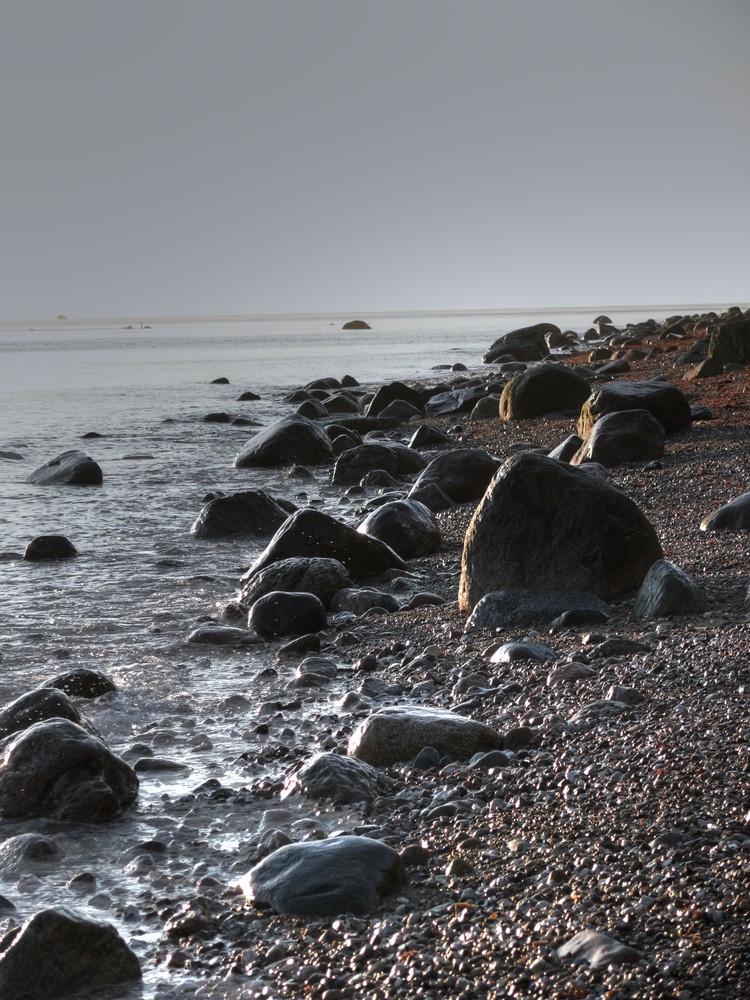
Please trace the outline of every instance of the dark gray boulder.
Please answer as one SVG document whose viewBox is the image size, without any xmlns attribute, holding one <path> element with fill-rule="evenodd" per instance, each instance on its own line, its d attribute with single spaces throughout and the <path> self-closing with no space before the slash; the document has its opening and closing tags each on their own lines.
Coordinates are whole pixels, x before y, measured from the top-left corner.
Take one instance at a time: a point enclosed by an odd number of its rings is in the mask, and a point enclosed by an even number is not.
<svg viewBox="0 0 750 1000">
<path fill-rule="evenodd" d="M 102 469 L 95 461 L 82 451 L 76 450 L 71 450 L 61 454 L 33 472 L 27 478 L 26 482 L 43 485 L 79 485 L 84 486 L 101 485 L 103 481 Z"/>
<path fill-rule="evenodd" d="M 407 565 L 389 546 L 320 511 L 309 508 L 305 508 L 290 516 L 278 530 L 251 568 L 251 575 L 280 560 L 298 556 L 313 557 L 319 556 L 336 559 L 344 565 L 352 579 L 356 581 L 379 576 L 387 570 L 395 568 L 404 569 Z"/>
<path fill-rule="evenodd" d="M 441 543 L 441 534 L 430 509 L 425 505 L 414 499 L 405 499 L 387 502 L 369 514 L 359 526 L 358 531 L 379 539 L 388 545 L 405 560 L 430 554 L 438 549 Z"/>
<path fill-rule="evenodd" d="M 54 688 L 44 687 L 27 692 L 0 710 L 0 738 L 28 728 L 38 722 L 53 718 L 67 719 L 79 725 L 83 721 L 77 709 L 66 693 Z"/>
<path fill-rule="evenodd" d="M 578 434 L 571 434 L 558 445 L 548 453 L 548 457 L 556 459 L 565 462 L 570 462 L 573 457 L 583 444 L 583 440 Z"/>
<path fill-rule="evenodd" d="M 190 529 L 191 535 L 197 539 L 223 538 L 238 535 L 248 535 L 256 537 L 270 537 L 292 512 L 298 508 L 292 503 L 284 499 L 274 497 L 263 491 L 248 490 L 214 498 L 203 507 Z"/>
<path fill-rule="evenodd" d="M 405 400 L 394 400 L 381 411 L 381 416 L 395 419 L 402 423 L 406 423 L 410 421 L 420 419 L 423 415 L 423 411 Z"/>
<path fill-rule="evenodd" d="M 405 870 L 398 853 L 383 842 L 365 837 L 341 836 L 324 840 L 285 845 L 261 861 L 239 883 L 247 898 L 257 906 L 269 906 L 279 913 L 296 915 L 329 917 L 349 913 L 361 916 L 375 908 L 384 896 L 399 889 L 405 882 Z"/>
<path fill-rule="evenodd" d="M 398 762 L 410 761 L 426 746 L 434 747 L 443 756 L 448 756 L 453 760 L 466 760 L 480 750 L 494 749 L 502 744 L 502 737 L 487 725 L 443 709 L 412 706 L 394 706 L 380 709 L 367 717 L 356 729 L 349 740 L 348 754 L 377 767 L 387 767 Z"/>
<path fill-rule="evenodd" d="M 379 793 L 380 776 L 377 769 L 363 761 L 333 753 L 319 753 L 310 759 L 294 774 L 288 778 L 281 794 L 282 799 L 294 793 L 299 793 L 306 797 L 321 800 L 328 800 L 342 804 L 362 802 L 371 802 Z"/>
<path fill-rule="evenodd" d="M 58 674 L 43 683 L 40 687 L 51 688 L 57 688 L 69 696 L 87 699 L 93 699 L 117 690 L 116 685 L 105 675 L 99 671 L 83 667 L 78 667 Z"/>
<path fill-rule="evenodd" d="M 358 483 L 370 471 L 374 469 L 382 470 L 392 476 L 397 474 L 397 460 L 395 452 L 384 444 L 372 442 L 359 445 L 342 452 L 338 457 L 333 470 L 332 481 L 333 485 L 352 485 Z"/>
<path fill-rule="evenodd" d="M 77 549 L 69 539 L 62 535 L 41 535 L 31 540 L 24 551 L 23 558 L 29 561 L 60 560 L 75 557 L 78 553 Z"/>
<path fill-rule="evenodd" d="M 558 654 L 555 650 L 542 644 L 530 641 L 511 641 L 503 644 L 496 649 L 489 659 L 492 664 L 503 663 L 509 663 L 530 660 L 544 662 L 555 659 Z"/>
<path fill-rule="evenodd" d="M 622 943 L 616 939 L 602 933 L 587 929 L 576 934 L 564 944 L 557 949 L 557 954 L 560 959 L 569 959 L 577 963 L 584 963 L 594 969 L 603 969 L 610 965 L 634 964 L 639 962 L 642 957 L 642 953 L 636 949 Z"/>
<path fill-rule="evenodd" d="M 594 424 L 606 414 L 626 410 L 648 410 L 662 425 L 667 433 L 688 428 L 691 424 L 692 419 L 689 401 L 681 390 L 669 382 L 659 379 L 639 382 L 611 382 L 597 389 L 582 406 L 577 428 L 580 435 L 586 439 Z"/>
<path fill-rule="evenodd" d="M 666 433 L 662 424 L 647 410 L 626 410 L 606 414 L 596 421 L 587 438 L 569 462 L 573 465 L 579 465 L 585 462 L 598 462 L 608 469 L 624 462 L 642 462 L 663 457 Z"/>
<path fill-rule="evenodd" d="M 664 555 L 653 527 L 632 500 L 597 476 L 587 475 L 581 470 L 531 451 L 515 455 L 499 469 L 473 516 L 465 537 L 459 593 L 459 607 L 469 612 L 483 596 L 491 592 L 519 588 L 561 591 L 573 590 L 593 593 L 607 602 L 638 590 L 650 566 Z"/>
<path fill-rule="evenodd" d="M 438 454 L 420 474 L 410 490 L 409 497 L 422 500 L 421 492 L 425 486 L 432 484 L 437 485 L 450 499 L 453 503 L 461 504 L 480 499 L 484 494 L 500 463 L 486 452 L 480 449 L 458 448 Z"/>
<path fill-rule="evenodd" d="M 347 321 L 342 327 L 343 330 L 367 330 L 371 329 L 370 325 L 365 321 L 357 319 L 356 320 Z"/>
<path fill-rule="evenodd" d="M 282 418 L 256 434 L 241 450 L 234 459 L 234 466 L 238 468 L 253 467 L 270 467 L 296 463 L 317 464 L 333 462 L 333 454 L 329 437 L 321 427 L 305 417 L 296 414 Z"/>
<path fill-rule="evenodd" d="M 187 643 L 191 645 L 213 645 L 235 647 L 254 645 L 260 641 L 255 633 L 245 628 L 229 625 L 218 622 L 206 622 L 191 630 L 187 637 Z"/>
<path fill-rule="evenodd" d="M 63 855 L 63 851 L 56 842 L 44 835 L 34 832 L 27 832 L 10 837 L 0 844 L 0 877 L 9 879 L 30 871 L 35 872 L 48 869 L 58 864 Z"/>
<path fill-rule="evenodd" d="M 316 632 L 326 627 L 326 611 L 321 601 L 315 595 L 307 593 L 274 591 L 260 598 L 251 606 L 248 617 L 248 625 L 261 636 L 273 638 L 282 636 L 299 635 Z"/>
<path fill-rule="evenodd" d="M 471 386 L 444 391 L 433 395 L 427 401 L 425 409 L 428 416 L 441 416 L 458 413 L 467 413 L 473 410 L 477 404 L 487 396 L 487 390 L 481 387 Z"/>
<path fill-rule="evenodd" d="M 500 397 L 499 408 L 499 418 L 505 421 L 529 418 L 555 412 L 575 411 L 576 415 L 590 394 L 590 386 L 587 380 L 569 368 L 554 364 L 534 365 L 513 378 L 506 384 Z"/>
<path fill-rule="evenodd" d="M 273 591 L 298 592 L 311 593 L 318 597 L 326 608 L 330 608 L 331 600 L 334 594 L 344 588 L 351 587 L 354 582 L 342 563 L 335 559 L 320 557 L 297 557 L 280 560 L 259 571 L 246 574 L 241 580 L 242 589 L 240 601 L 244 607 L 248 607 L 261 597 Z"/>
<path fill-rule="evenodd" d="M 397 381 L 379 387 L 366 409 L 366 415 L 370 417 L 379 416 L 393 401 L 403 401 L 409 403 L 418 410 L 420 414 L 424 414 L 425 410 L 424 400 L 421 392 L 408 386 L 401 382 Z"/>
<path fill-rule="evenodd" d="M 437 513 L 451 508 L 454 504 L 453 500 L 435 483 L 428 482 L 417 487 L 412 487 L 407 498 L 419 502 L 425 506 L 433 513 Z"/>
<path fill-rule="evenodd" d="M 415 430 L 409 442 L 408 446 L 413 449 L 426 448 L 435 448 L 447 446 L 453 446 L 454 443 L 450 436 L 439 429 L 428 424 L 423 424 Z"/>
<path fill-rule="evenodd" d="M 700 524 L 700 529 L 705 531 L 712 530 L 722 530 L 737 531 L 750 530 L 750 491 L 740 495 L 705 517 Z"/>
<path fill-rule="evenodd" d="M 634 613 L 641 618 L 670 617 L 668 616 L 698 614 L 708 610 L 708 603 L 695 583 L 679 567 L 668 561 L 663 559 L 654 563 L 649 570 L 637 595 L 634 604 Z"/>
<path fill-rule="evenodd" d="M 545 625 L 562 616 L 576 613 L 580 618 L 592 614 L 599 620 L 606 620 L 611 612 L 609 606 L 594 594 L 562 591 L 550 591 L 526 588 L 516 588 L 487 593 L 476 604 L 466 624 L 467 630 L 475 628 L 492 629 L 534 625 Z"/>
<path fill-rule="evenodd" d="M 357 614 L 362 614 L 374 608 L 381 608 L 388 612 L 394 612 L 400 609 L 400 605 L 397 599 L 391 595 L 373 588 L 365 587 L 361 588 L 345 588 L 337 592 L 333 597 L 330 608 L 334 612 L 347 611 Z"/>
<path fill-rule="evenodd" d="M 54 719 L 36 723 L 29 728 L 0 740 L 0 817 L 7 820 L 41 817 L 72 822 L 98 823 L 114 818 L 137 798 L 138 780 L 132 768 L 109 750 L 101 740 L 67 719 Z"/>
<path fill-rule="evenodd" d="M 110 924 L 93 920 L 67 908 L 60 907 L 41 910 L 21 925 L 10 929 L 0 940 L 0 996 L 5 1000 L 63 1000 L 75 996 L 101 996 L 112 987 L 141 980 L 142 973 L 137 957 Z"/>
<path fill-rule="evenodd" d="M 517 329 L 501 336 L 488 349 L 483 358 L 484 364 L 491 364 L 501 358 L 506 358 L 518 361 L 541 361 L 550 354 L 544 332 L 553 332 L 546 329 L 547 323 L 533 326 Z"/>
<path fill-rule="evenodd" d="M 730 321 L 722 324 L 712 332 L 709 344 L 709 357 L 716 359 L 723 365 L 730 364 L 736 364 L 745 365 L 750 363 L 750 318 L 744 318 Z"/>
</svg>

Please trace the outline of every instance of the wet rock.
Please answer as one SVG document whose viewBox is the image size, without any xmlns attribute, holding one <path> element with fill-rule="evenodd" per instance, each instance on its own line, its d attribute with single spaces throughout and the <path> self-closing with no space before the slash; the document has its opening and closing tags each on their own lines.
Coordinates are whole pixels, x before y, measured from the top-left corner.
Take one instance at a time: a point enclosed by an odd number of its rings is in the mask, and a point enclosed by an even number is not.
<svg viewBox="0 0 750 1000">
<path fill-rule="evenodd" d="M 71 450 L 61 454 L 33 472 L 27 478 L 26 482 L 43 485 L 78 485 L 85 486 L 102 484 L 103 478 L 101 467 L 85 453 L 77 450 Z"/>
<path fill-rule="evenodd" d="M 226 646 L 237 646 L 257 644 L 258 640 L 256 635 L 245 628 L 227 625 L 216 622 L 202 624 L 188 633 L 187 644 L 194 645 L 204 644 Z"/>
<path fill-rule="evenodd" d="M 408 444 L 408 446 L 414 449 L 425 448 L 435 448 L 445 446 L 453 446 L 454 442 L 449 436 L 441 430 L 428 424 L 423 424 L 415 430 Z"/>
<path fill-rule="evenodd" d="M 503 739 L 488 726 L 452 712 L 440 709 L 405 706 L 381 708 L 362 722 L 351 736 L 348 746 L 348 754 L 378 767 L 386 767 L 398 762 L 413 760 L 424 747 L 433 747 L 443 756 L 448 756 L 453 760 L 466 760 L 478 751 L 499 748 Z"/>
<path fill-rule="evenodd" d="M 459 448 L 442 453 L 435 457 L 420 474 L 409 493 L 409 498 L 418 499 L 435 510 L 423 497 L 424 488 L 433 485 L 438 487 L 456 504 L 465 503 L 482 498 L 500 463 L 485 451 L 478 449 Z"/>
<path fill-rule="evenodd" d="M 426 403 L 426 413 L 431 416 L 438 416 L 452 414 L 472 412 L 481 401 L 487 397 L 486 389 L 475 386 L 469 386 L 437 393 L 431 396 Z"/>
<path fill-rule="evenodd" d="M 611 382 L 597 389 L 583 405 L 578 423 L 578 432 L 584 439 L 588 436 L 594 424 L 606 414 L 625 410 L 642 409 L 651 413 L 662 425 L 667 433 L 688 428 L 692 421 L 689 402 L 683 392 L 671 383 L 658 379 L 640 382 Z"/>
<path fill-rule="evenodd" d="M 548 457 L 556 459 L 565 462 L 570 462 L 573 457 L 583 444 L 583 440 L 578 434 L 571 434 L 562 442 L 548 453 Z"/>
<path fill-rule="evenodd" d="M 286 500 L 273 497 L 262 491 L 248 490 L 214 498 L 205 505 L 191 526 L 190 532 L 193 537 L 199 539 L 222 538 L 237 535 L 248 535 L 256 537 L 270 537 L 296 508 L 294 504 Z"/>
<path fill-rule="evenodd" d="M 398 611 L 400 607 L 398 600 L 391 595 L 373 588 L 365 587 L 361 588 L 346 588 L 339 591 L 334 595 L 331 604 L 331 610 L 335 612 L 348 611 L 358 615 L 362 614 L 373 608 L 381 608 L 388 612 Z"/>
<path fill-rule="evenodd" d="M 501 628 L 531 625 L 543 625 L 558 617 L 574 611 L 581 614 L 597 613 L 609 618 L 610 607 L 594 594 L 574 591 L 548 591 L 529 588 L 514 588 L 507 590 L 490 592 L 478 601 L 467 622 L 466 629 L 481 628 Z"/>
<path fill-rule="evenodd" d="M 508 421 L 539 416 L 547 413 L 573 411 L 577 415 L 590 393 L 590 386 L 587 380 L 569 368 L 554 364 L 541 364 L 529 368 L 506 383 L 499 401 L 499 415 L 501 420 Z"/>
<path fill-rule="evenodd" d="M 711 531 L 722 530 L 737 531 L 750 530 L 750 491 L 740 495 L 728 503 L 720 507 L 701 521 L 700 529 L 704 531 Z"/>
<path fill-rule="evenodd" d="M 340 454 L 335 463 L 332 479 L 333 485 L 350 485 L 359 483 L 365 474 L 374 469 L 383 471 L 395 477 L 397 464 L 395 452 L 383 444 L 373 443 L 363 443 Z"/>
<path fill-rule="evenodd" d="M 62 691 L 45 687 L 33 690 L 22 695 L 0 711 L 0 738 L 25 729 L 36 723 L 47 719 L 58 718 L 67 719 L 81 726 L 82 717 L 68 695 Z"/>
<path fill-rule="evenodd" d="M 62 535 L 41 535 L 31 540 L 24 551 L 23 558 L 29 561 L 58 560 L 71 558 L 78 555 L 78 551 L 70 540 Z"/>
<path fill-rule="evenodd" d="M 525 660 L 532 660 L 544 662 L 554 659 L 557 654 L 553 649 L 542 644 L 528 641 L 506 642 L 491 654 L 490 663 L 508 663 Z"/>
<path fill-rule="evenodd" d="M 666 560 L 659 560 L 651 566 L 635 599 L 634 612 L 639 618 L 649 618 L 702 613 L 708 609 L 708 603 L 699 590 L 696 584 L 677 566 Z"/>
<path fill-rule="evenodd" d="M 288 845 L 280 848 L 253 868 L 240 882 L 241 888 L 249 900 L 259 906 L 269 906 L 279 913 L 306 916 L 334 916 L 347 913 L 364 915 L 377 906 L 382 897 L 402 886 L 406 878 L 403 864 L 397 852 L 382 842 L 365 837 L 344 836 L 315 841 Z"/>
<path fill-rule="evenodd" d="M 540 324 L 534 326 L 517 329 L 499 337 L 488 349 L 483 358 L 484 364 L 491 364 L 502 358 L 507 358 L 519 361 L 539 361 L 548 356 L 549 352 L 544 332 L 553 332 L 542 329 L 547 324 Z"/>
<path fill-rule="evenodd" d="M 24 872 L 50 868 L 59 862 L 63 855 L 62 849 L 50 838 L 38 833 L 23 833 L 9 838 L 0 844 L 0 875 L 4 878 L 14 878 Z"/>
<path fill-rule="evenodd" d="M 365 321 L 357 319 L 358 320 L 347 321 L 342 327 L 343 330 L 367 330 L 371 329 L 370 325 Z"/>
<path fill-rule="evenodd" d="M 240 581 L 243 587 L 240 599 L 243 606 L 249 606 L 256 600 L 272 591 L 303 592 L 315 594 L 322 602 L 326 608 L 330 608 L 333 595 L 340 590 L 352 586 L 353 582 L 344 565 L 336 559 L 321 557 L 297 557 L 279 560 L 258 571 L 246 574 Z"/>
<path fill-rule="evenodd" d="M 541 590 L 590 592 L 605 600 L 613 600 L 639 588 L 650 566 L 664 555 L 653 527 L 632 500 L 607 483 L 553 459 L 529 451 L 513 456 L 499 470 L 474 514 L 465 537 L 459 593 L 459 607 L 469 611 L 488 593 L 516 588 L 533 588 Z"/>
<path fill-rule="evenodd" d="M 419 390 L 410 388 L 401 382 L 397 381 L 379 387 L 367 408 L 366 413 L 368 417 L 379 416 L 393 401 L 405 401 L 415 408 L 422 414 L 426 411 L 423 396 Z"/>
<path fill-rule="evenodd" d="M 610 965 L 630 964 L 639 962 L 642 956 L 639 951 L 607 935 L 591 930 L 583 930 L 557 949 L 559 959 L 570 959 L 575 962 L 586 963 L 592 968 L 601 968 Z"/>
<path fill-rule="evenodd" d="M 5 1000 L 57 1000 L 81 993 L 100 993 L 116 985 L 141 980 L 141 971 L 138 959 L 111 925 L 90 919 L 72 910 L 60 907 L 42 910 L 18 927 L 11 928 L 0 940 L 0 995 Z"/>
<path fill-rule="evenodd" d="M 234 459 L 235 468 L 277 466 L 296 463 L 315 464 L 327 463 L 334 460 L 330 440 L 324 430 L 312 421 L 300 415 L 290 415 L 279 420 L 260 431 L 244 446 Z"/>
<path fill-rule="evenodd" d="M 116 685 L 105 675 L 100 671 L 82 667 L 78 667 L 58 674 L 43 683 L 41 687 L 59 689 L 69 696 L 87 699 L 93 699 L 117 691 Z"/>
<path fill-rule="evenodd" d="M 138 780 L 132 768 L 109 750 L 101 740 L 67 719 L 54 719 L 37 723 L 0 741 L 0 817 L 7 819 L 21 819 L 43 817 L 73 822 L 97 823 L 111 819 L 136 800 L 138 789 Z"/>
<path fill-rule="evenodd" d="M 646 410 L 626 410 L 606 414 L 596 421 L 587 438 L 570 461 L 574 466 L 586 462 L 598 462 L 608 469 L 624 462 L 637 462 L 660 458 L 664 455 L 665 430 L 661 423 Z"/>
<path fill-rule="evenodd" d="M 388 546 L 379 540 L 358 532 L 353 528 L 320 511 L 308 508 L 296 512 L 281 526 L 251 569 L 250 574 L 255 573 L 278 561 L 292 557 L 323 557 L 336 559 L 341 562 L 354 580 L 361 580 L 378 576 L 391 568 L 406 569 L 406 563 Z"/>
<path fill-rule="evenodd" d="M 326 613 L 324 605 L 315 595 L 301 592 L 291 592 L 273 591 L 256 600 L 250 609 L 247 624 L 260 635 L 266 637 L 275 637 L 306 634 L 326 628 Z"/>
<path fill-rule="evenodd" d="M 325 656 L 311 656 L 305 658 L 296 669 L 292 687 L 319 687 L 336 678 L 338 671 L 337 663 L 333 658 Z"/>
<path fill-rule="evenodd" d="M 346 757 L 333 753 L 319 753 L 306 762 L 297 772 L 287 779 L 281 795 L 282 799 L 297 792 L 309 798 L 331 801 L 342 804 L 361 802 L 371 802 L 379 793 L 379 773 L 377 769 L 363 761 L 350 757 Z"/>
<path fill-rule="evenodd" d="M 369 514 L 358 527 L 358 531 L 379 539 L 385 543 L 404 559 L 416 558 L 430 554 L 440 547 L 441 538 L 440 531 L 428 507 L 416 500 L 405 499 L 388 502 Z"/>
<path fill-rule="evenodd" d="M 394 400 L 381 411 L 381 416 L 394 418 L 401 423 L 406 423 L 412 420 L 420 419 L 423 415 L 423 411 L 405 400 Z"/>
</svg>

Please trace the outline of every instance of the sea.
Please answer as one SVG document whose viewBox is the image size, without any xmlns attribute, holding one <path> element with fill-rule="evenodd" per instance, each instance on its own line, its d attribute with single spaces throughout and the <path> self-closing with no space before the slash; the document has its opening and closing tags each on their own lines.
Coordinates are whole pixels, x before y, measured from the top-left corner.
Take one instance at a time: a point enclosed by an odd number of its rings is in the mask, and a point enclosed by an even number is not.
<svg viewBox="0 0 750 1000">
<path fill-rule="evenodd" d="M 250 649 L 242 655 L 188 646 L 185 640 L 196 624 L 216 616 L 235 594 L 239 578 L 265 544 L 248 538 L 196 542 L 188 530 L 211 490 L 261 489 L 347 517 L 346 506 L 334 506 L 322 470 L 311 483 L 285 479 L 284 470 L 237 470 L 232 459 L 256 429 L 294 410 L 283 397 L 316 378 L 352 376 L 364 387 L 411 377 L 442 382 L 454 364 L 481 372 L 483 352 L 503 333 L 544 320 L 582 334 L 603 311 L 617 325 L 724 306 L 649 307 L 345 315 L 292 315 L 198 318 L 168 317 L 0 323 L 0 708 L 60 672 L 80 666 L 101 670 L 117 684 L 118 694 L 83 706 L 84 715 L 118 754 L 138 745 L 166 748 L 170 757 L 187 762 L 187 772 L 144 775 L 137 807 L 107 827 L 48 827 L 64 851 L 63 862 L 50 872 L 0 873 L 0 894 L 17 906 L 10 925 L 49 905 L 71 905 L 116 925 L 140 955 L 146 974 L 143 997 L 172 995 L 173 975 L 153 962 L 159 928 L 128 905 L 143 906 L 144 876 L 128 875 L 124 859 L 134 843 L 176 835 L 186 822 L 176 805 L 207 779 L 238 787 L 246 778 L 238 761 L 252 742 L 254 700 L 260 696 L 253 679 L 263 664 L 262 653 Z M 71 448 L 83 450 L 103 467 L 101 487 L 41 486 L 25 482 L 30 472 Z M 32 537 L 62 533 L 77 547 L 77 558 L 36 564 L 21 557 Z M 67 885 L 82 870 L 96 873 L 97 891 L 81 899 Z M 40 828 L 40 822 L 0 823 L 0 842 L 14 834 Z M 236 844 L 216 820 L 211 830 L 197 833 L 222 841 L 229 859 Z M 254 422 L 249 425 L 206 422 L 204 416 L 219 411 Z M 342 330 L 345 320 L 365 318 L 370 330 Z M 227 996 L 203 983 L 201 996 Z M 261 398 L 238 401 L 248 389 Z M 230 866 L 214 875 L 228 879 Z"/>
</svg>

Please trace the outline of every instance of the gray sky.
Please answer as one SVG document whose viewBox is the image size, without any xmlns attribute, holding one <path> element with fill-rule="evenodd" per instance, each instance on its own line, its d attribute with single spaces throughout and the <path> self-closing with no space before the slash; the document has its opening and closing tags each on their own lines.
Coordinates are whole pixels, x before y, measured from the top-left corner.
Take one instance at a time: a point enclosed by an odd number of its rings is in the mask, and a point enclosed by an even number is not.
<svg viewBox="0 0 750 1000">
<path fill-rule="evenodd" d="M 750 298 L 750 58 L 749 0 L 128 0 L 2 0 L 0 7 L 0 121 L 2 129 L 0 256 L 0 318 L 167 315 L 422 309 L 478 309 L 586 304 L 740 303 Z"/>
</svg>

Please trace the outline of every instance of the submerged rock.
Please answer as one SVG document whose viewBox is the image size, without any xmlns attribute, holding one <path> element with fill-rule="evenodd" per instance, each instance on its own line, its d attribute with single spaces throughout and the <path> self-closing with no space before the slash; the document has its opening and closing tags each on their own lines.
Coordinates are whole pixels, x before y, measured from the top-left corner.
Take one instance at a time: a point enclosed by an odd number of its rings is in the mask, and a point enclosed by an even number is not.
<svg viewBox="0 0 750 1000">
<path fill-rule="evenodd" d="M 61 454 L 33 472 L 27 478 L 26 482 L 43 485 L 101 485 L 103 481 L 103 476 L 101 468 L 95 461 L 86 454 L 78 450 L 71 450 Z"/>
<path fill-rule="evenodd" d="M 35 537 L 31 540 L 24 551 L 23 558 L 28 561 L 58 560 L 71 558 L 78 555 L 78 551 L 70 540 L 62 535 L 43 535 Z"/>
</svg>

